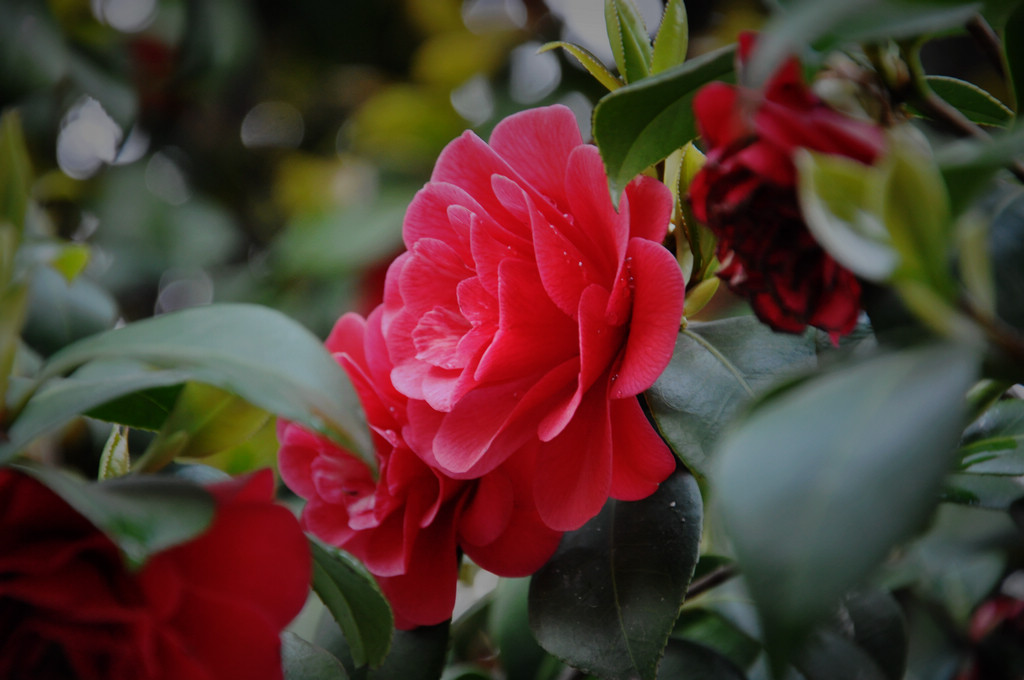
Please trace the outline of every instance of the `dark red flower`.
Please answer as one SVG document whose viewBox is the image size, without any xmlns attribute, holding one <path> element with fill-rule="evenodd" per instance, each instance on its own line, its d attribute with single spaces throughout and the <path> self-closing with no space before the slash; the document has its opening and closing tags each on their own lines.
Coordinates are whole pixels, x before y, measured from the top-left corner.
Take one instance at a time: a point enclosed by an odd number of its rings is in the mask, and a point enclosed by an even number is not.
<svg viewBox="0 0 1024 680">
<path fill-rule="evenodd" d="M 707 151 L 706 163 L 689 188 L 695 217 L 709 226 L 718 238 L 717 253 L 721 266 L 717 275 L 728 282 L 731 289 L 748 300 L 759 318 L 777 331 L 800 333 L 810 324 L 830 333 L 834 340 L 854 329 L 859 312 L 861 287 L 856 277 L 825 252 L 809 233 L 798 206 L 794 151 L 804 149 L 847 157 L 870 165 L 883 151 L 883 131 L 876 125 L 850 117 L 829 107 L 804 83 L 798 60 L 791 58 L 771 77 L 762 90 L 713 82 L 700 90 L 693 101 L 698 128 Z M 739 70 L 753 47 L 753 34 L 740 36 Z"/>
<path fill-rule="evenodd" d="M 1003 595 L 999 595 L 982 603 L 975 611 L 970 622 L 968 636 L 971 647 L 966 665 L 958 675 L 956 680 L 1018 680 L 1024 676 L 1024 600 Z"/>
<path fill-rule="evenodd" d="M 649 496 L 675 468 L 673 455 L 645 418 L 636 396 L 651 386 L 670 361 L 683 312 L 683 278 L 673 255 L 662 246 L 672 209 L 672 194 L 658 181 L 642 175 L 626 186 L 616 211 L 609 194 L 607 177 L 597 147 L 583 143 L 574 114 L 561 105 L 518 112 L 496 125 L 488 144 L 469 131 L 450 143 L 438 158 L 430 182 L 415 196 L 404 218 L 403 235 L 407 250 L 390 266 L 385 287 L 383 334 L 395 366 L 392 376 L 395 387 L 409 398 L 409 418 L 418 453 L 454 478 L 480 478 L 519 454 L 536 458 L 530 473 L 539 513 L 550 528 L 574 530 L 598 513 L 609 496 L 631 501 Z"/>
<path fill-rule="evenodd" d="M 528 453 L 513 458 L 477 480 L 454 480 L 423 460 L 406 440 L 408 399 L 394 388 L 391 379 L 392 366 L 379 328 L 382 312 L 379 308 L 365 321 L 356 314 L 346 314 L 338 322 L 325 343 L 350 376 L 364 408 L 374 441 L 377 471 L 343 448 L 292 423 L 278 422 L 279 464 L 283 478 L 294 491 L 308 500 L 301 516 L 308 531 L 356 556 L 374 575 L 391 603 L 399 629 L 436 624 L 449 618 L 454 607 L 460 550 L 481 566 L 501 576 L 525 576 L 540 568 L 557 546 L 561 533 L 548 528 L 540 519 L 533 500 L 532 461 Z"/>
<path fill-rule="evenodd" d="M 0 469 L 0 677 L 46 680 L 133 678 L 141 680 L 279 680 L 282 676 L 279 633 L 301 609 L 308 595 L 311 568 L 309 549 L 297 521 L 288 510 L 273 503 L 273 476 L 269 470 L 208 487 L 216 502 L 216 515 L 210 527 L 195 539 L 155 554 L 138 573 L 127 569 L 114 543 L 47 487 L 23 473 Z"/>
</svg>

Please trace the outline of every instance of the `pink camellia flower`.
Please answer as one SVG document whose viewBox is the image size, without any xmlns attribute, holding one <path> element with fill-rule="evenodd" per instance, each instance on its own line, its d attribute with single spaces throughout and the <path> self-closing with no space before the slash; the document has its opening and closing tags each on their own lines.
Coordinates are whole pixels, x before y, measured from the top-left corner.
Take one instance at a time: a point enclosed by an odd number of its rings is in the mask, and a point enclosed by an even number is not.
<svg viewBox="0 0 1024 680">
<path fill-rule="evenodd" d="M 856 277 L 827 254 L 813 238 L 801 215 L 797 197 L 794 152 L 800 148 L 847 157 L 871 165 L 883 152 L 883 132 L 878 126 L 848 116 L 828 107 L 803 81 L 798 60 L 788 59 L 761 91 L 717 82 L 700 89 L 693 102 L 700 135 L 707 149 L 707 161 L 689 188 L 695 217 L 709 226 L 718 238 L 717 253 L 722 265 L 717 275 L 729 283 L 729 288 L 749 301 L 757 317 L 777 331 L 800 333 L 810 324 L 830 333 L 835 340 L 855 327 L 860 309 L 860 285 Z M 739 69 L 750 53 L 756 37 L 749 33 L 740 36 Z"/>
<path fill-rule="evenodd" d="M 526 576 L 540 567 L 554 551 L 562 534 L 542 524 L 534 505 L 529 477 L 532 460 L 527 456 L 513 458 L 475 481 L 455 480 L 424 462 L 405 442 L 407 397 L 396 391 L 391 382 L 391 364 L 380 333 L 380 307 L 365 321 L 353 313 L 341 317 L 325 344 L 351 377 L 372 432 L 378 468 L 376 474 L 363 460 L 321 436 L 315 435 L 292 423 L 278 422 L 279 464 L 285 483 L 308 501 L 301 516 L 307 529 L 324 541 L 342 548 L 360 559 L 377 580 L 392 606 L 398 628 L 437 624 L 451 617 L 455 597 L 459 549 L 485 569 L 503 576 Z"/>
<path fill-rule="evenodd" d="M 651 386 L 670 360 L 683 309 L 684 283 L 675 258 L 662 246 L 672 210 L 672 196 L 666 187 L 650 177 L 638 177 L 624 189 L 617 212 L 609 196 L 608 182 L 597 148 L 583 143 L 573 114 L 563 106 L 527 110 L 505 119 L 493 130 L 489 145 L 469 131 L 449 144 L 439 157 L 429 183 L 417 194 L 406 214 L 403 229 L 406 251 L 393 262 L 385 283 L 383 333 L 394 365 L 393 386 L 410 399 L 406 440 L 430 463 L 456 478 L 477 478 L 520 456 L 534 459 L 530 470 L 538 512 L 547 525 L 558 530 L 576 529 L 596 514 L 610 495 L 623 501 L 647 497 L 674 468 L 674 457 L 644 416 L 636 395 Z"/>
</svg>

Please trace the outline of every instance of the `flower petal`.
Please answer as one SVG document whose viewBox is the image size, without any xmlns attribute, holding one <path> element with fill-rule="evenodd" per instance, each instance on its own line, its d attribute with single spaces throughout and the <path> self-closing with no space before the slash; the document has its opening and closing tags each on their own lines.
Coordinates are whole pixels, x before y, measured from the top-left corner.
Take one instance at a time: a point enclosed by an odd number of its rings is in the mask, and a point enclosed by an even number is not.
<svg viewBox="0 0 1024 680">
<path fill-rule="evenodd" d="M 647 419 L 637 399 L 631 398 L 611 400 L 610 414 L 613 442 L 613 458 L 612 479 L 610 495 L 619 500 L 638 500 L 647 497 L 657 489 L 659 484 L 675 470 L 676 464 L 674 455 Z"/>
</svg>

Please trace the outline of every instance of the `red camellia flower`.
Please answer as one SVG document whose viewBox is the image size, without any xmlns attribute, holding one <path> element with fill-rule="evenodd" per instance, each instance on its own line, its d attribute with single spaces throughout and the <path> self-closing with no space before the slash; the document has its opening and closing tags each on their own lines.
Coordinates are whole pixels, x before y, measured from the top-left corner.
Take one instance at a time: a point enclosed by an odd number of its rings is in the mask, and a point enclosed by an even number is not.
<svg viewBox="0 0 1024 680">
<path fill-rule="evenodd" d="M 454 480 L 423 461 L 407 444 L 402 434 L 407 428 L 407 400 L 391 383 L 392 366 L 380 332 L 381 308 L 376 309 L 366 321 L 353 313 L 341 317 L 325 343 L 351 378 L 366 414 L 376 449 L 377 475 L 365 462 L 322 436 L 314 435 L 295 424 L 279 421 L 279 464 L 285 483 L 307 500 L 302 519 L 308 531 L 358 557 L 378 581 L 391 604 L 399 629 L 439 623 L 451 617 L 454 604 L 460 550 L 481 566 L 501 576 L 526 576 L 540 567 L 557 547 L 561 534 L 543 525 L 534 505 L 530 476 L 532 460 L 527 456 L 513 458 L 477 480 Z"/>
<path fill-rule="evenodd" d="M 760 91 L 716 82 L 701 88 L 693 102 L 700 135 L 707 148 L 706 164 L 691 183 L 690 194 L 695 217 L 709 226 L 718 238 L 717 254 L 722 266 L 718 273 L 736 293 L 748 299 L 757 317 L 777 331 L 800 333 L 810 324 L 831 333 L 834 340 L 854 329 L 860 309 L 860 285 L 853 274 L 841 266 L 818 245 L 808 230 L 798 206 L 794 152 L 800 148 L 847 157 L 871 165 L 883 151 L 883 132 L 878 126 L 850 117 L 828 107 L 803 81 L 798 60 L 789 58 Z M 753 47 L 753 34 L 740 35 L 739 54 L 740 69 Z"/>
<path fill-rule="evenodd" d="M 139 572 L 128 571 L 114 543 L 52 491 L 29 476 L 8 469 L 0 470 L 0 678 L 43 680 L 107 680 L 124 677 L 142 680 L 281 680 L 280 632 L 300 610 L 308 595 L 311 567 L 308 545 L 297 521 L 287 509 L 273 504 L 273 476 L 269 470 L 208 487 L 216 502 L 216 515 L 210 527 L 195 539 L 155 554 Z"/>
<path fill-rule="evenodd" d="M 670 360 L 682 313 L 684 283 L 674 256 L 662 247 L 672 208 L 671 192 L 656 180 L 640 176 L 625 188 L 617 212 L 611 203 L 606 175 L 596 147 L 583 143 L 573 114 L 562 105 L 519 112 L 498 124 L 487 144 L 469 131 L 449 144 L 439 157 L 430 181 L 411 202 L 402 228 L 407 251 L 397 258 L 387 274 L 382 328 L 394 367 L 394 388 L 409 398 L 406 440 L 428 462 L 454 478 L 475 478 L 489 473 L 516 456 L 528 458 L 537 508 L 545 524 L 560 531 L 578 528 L 597 513 L 610 495 L 623 501 L 647 497 L 674 468 L 674 458 L 644 416 L 636 395 L 652 385 Z"/>
</svg>

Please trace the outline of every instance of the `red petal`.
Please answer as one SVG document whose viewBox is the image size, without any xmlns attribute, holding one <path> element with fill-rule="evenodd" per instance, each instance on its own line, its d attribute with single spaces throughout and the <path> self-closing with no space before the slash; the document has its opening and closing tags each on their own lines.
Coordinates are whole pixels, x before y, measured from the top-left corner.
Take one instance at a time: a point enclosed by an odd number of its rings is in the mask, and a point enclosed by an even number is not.
<svg viewBox="0 0 1024 680">
<path fill-rule="evenodd" d="M 459 521 L 458 530 L 460 540 L 473 544 L 486 545 L 497 539 L 507 527 L 513 510 L 513 490 L 510 482 L 498 469 L 485 475 L 476 481 L 472 499 L 464 508 Z"/>
<path fill-rule="evenodd" d="M 571 208 L 572 225 L 564 227 L 564 234 L 584 255 L 584 266 L 591 281 L 610 287 L 625 249 L 627 234 L 612 204 L 602 160 L 596 147 L 585 145 L 574 150 L 570 157 L 566 178 L 566 191 Z"/>
<path fill-rule="evenodd" d="M 646 497 L 655 491 L 660 483 L 674 471 L 676 465 L 674 455 L 649 422 L 636 398 L 612 400 L 610 408 L 611 425 L 613 438 L 613 468 L 610 496 L 622 500 L 638 500 Z"/>
<path fill-rule="evenodd" d="M 566 211 L 565 186 L 565 173 L 569 156 L 573 149 L 583 143 L 575 116 L 566 106 L 556 105 L 523 111 L 508 117 L 496 126 L 490 138 L 490 144 L 521 176 L 542 194 L 552 199 L 561 211 Z"/>
<path fill-rule="evenodd" d="M 628 220 L 630 237 L 647 239 L 659 243 L 665 239 L 671 217 L 673 205 L 673 195 L 664 184 L 650 177 L 640 175 L 626 186 L 624 196 L 628 201 Z"/>
<path fill-rule="evenodd" d="M 612 473 L 612 440 L 607 392 L 593 388 L 584 397 L 573 419 L 557 438 L 539 445 L 534 486 L 537 509 L 544 523 L 555 531 L 566 531 L 577 529 L 598 513 L 608 497 Z"/>
<path fill-rule="evenodd" d="M 651 386 L 670 361 L 682 316 L 684 288 L 683 276 L 675 259 L 663 246 L 643 239 L 631 239 L 627 259 L 632 258 L 632 278 L 635 284 L 629 332 L 617 377 L 613 376 L 612 397 L 619 398 L 636 394 Z"/>
</svg>

